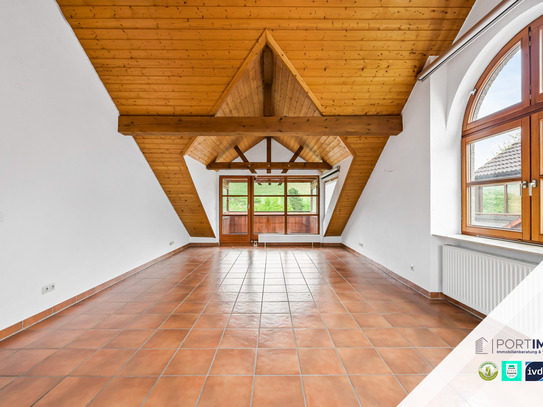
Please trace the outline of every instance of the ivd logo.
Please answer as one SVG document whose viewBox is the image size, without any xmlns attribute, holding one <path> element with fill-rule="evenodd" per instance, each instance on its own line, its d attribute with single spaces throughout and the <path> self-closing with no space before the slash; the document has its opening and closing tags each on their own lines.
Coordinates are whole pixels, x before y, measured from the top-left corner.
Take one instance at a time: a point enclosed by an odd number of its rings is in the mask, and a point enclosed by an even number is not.
<svg viewBox="0 0 543 407">
<path fill-rule="evenodd" d="M 526 362 L 525 369 L 525 380 L 528 381 L 543 381 L 543 362 Z"/>
</svg>

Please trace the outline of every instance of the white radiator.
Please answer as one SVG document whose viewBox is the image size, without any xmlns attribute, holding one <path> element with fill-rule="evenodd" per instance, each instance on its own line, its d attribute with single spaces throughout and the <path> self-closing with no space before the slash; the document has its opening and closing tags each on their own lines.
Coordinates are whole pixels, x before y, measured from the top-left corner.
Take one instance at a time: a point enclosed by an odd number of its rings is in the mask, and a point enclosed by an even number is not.
<svg viewBox="0 0 543 407">
<path fill-rule="evenodd" d="M 443 293 L 448 296 L 486 315 L 490 313 L 537 265 L 448 245 L 443 245 Z"/>
</svg>

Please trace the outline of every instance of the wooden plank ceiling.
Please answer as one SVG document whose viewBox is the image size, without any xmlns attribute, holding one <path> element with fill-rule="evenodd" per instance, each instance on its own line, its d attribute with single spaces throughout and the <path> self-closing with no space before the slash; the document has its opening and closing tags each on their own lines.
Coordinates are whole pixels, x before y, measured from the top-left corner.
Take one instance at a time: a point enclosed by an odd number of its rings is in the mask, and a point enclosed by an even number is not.
<svg viewBox="0 0 543 407">
<path fill-rule="evenodd" d="M 399 115 L 428 56 L 438 55 L 449 47 L 476 0 L 286 0 L 56 0 L 122 116 L 145 117 L 173 116 L 260 117 L 266 111 L 261 54 L 265 45 L 273 51 L 272 112 L 277 117 L 360 116 Z M 171 201 L 191 236 L 213 236 L 212 232 L 184 162 L 183 153 L 207 165 L 213 162 L 230 162 L 239 156 L 234 147 L 244 152 L 261 142 L 267 134 L 248 132 L 240 127 L 240 132 L 179 134 L 174 129 L 167 136 L 155 131 L 152 137 L 141 132 L 132 132 Z M 340 235 L 376 163 L 389 135 L 363 133 L 345 136 L 290 131 L 273 135 L 275 140 L 293 152 L 303 146 L 300 157 L 309 162 L 326 162 L 334 165 L 352 154 L 354 158 L 326 235 Z M 198 219 L 193 226 L 187 213 Z M 131 134 L 130 126 L 125 126 L 126 134 Z M 127 117 L 121 124 L 133 121 Z"/>
</svg>

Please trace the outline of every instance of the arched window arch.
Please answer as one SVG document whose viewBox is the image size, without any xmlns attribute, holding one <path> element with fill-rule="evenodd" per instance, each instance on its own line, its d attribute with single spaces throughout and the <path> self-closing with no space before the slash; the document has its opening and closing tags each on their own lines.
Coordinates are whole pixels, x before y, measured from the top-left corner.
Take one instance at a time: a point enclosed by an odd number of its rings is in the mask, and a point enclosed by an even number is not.
<svg viewBox="0 0 543 407">
<path fill-rule="evenodd" d="M 543 178 L 543 16 L 517 34 L 495 57 L 478 81 L 469 101 L 464 118 L 462 138 L 462 233 L 478 235 L 543 243 L 543 189 L 541 185 Z"/>
</svg>

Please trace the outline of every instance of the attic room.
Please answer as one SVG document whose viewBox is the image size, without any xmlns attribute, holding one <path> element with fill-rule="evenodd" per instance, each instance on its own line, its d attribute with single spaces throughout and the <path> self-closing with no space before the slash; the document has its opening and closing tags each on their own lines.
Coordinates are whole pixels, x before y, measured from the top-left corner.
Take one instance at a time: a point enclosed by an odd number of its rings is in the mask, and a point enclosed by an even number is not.
<svg viewBox="0 0 543 407">
<path fill-rule="evenodd" d="M 535 0 L 49 0 L 4 0 L 0 6 L 0 346 L 0 406 L 327 406 L 524 405 L 537 399 L 533 387 L 524 387 L 514 399 L 505 381 L 533 382 L 539 356 L 506 355 L 499 348 L 507 339 L 540 337 L 539 265 L 543 259 L 543 137 L 543 3 Z"/>
</svg>

